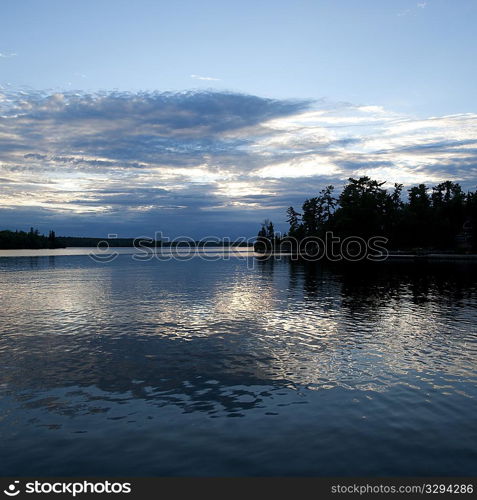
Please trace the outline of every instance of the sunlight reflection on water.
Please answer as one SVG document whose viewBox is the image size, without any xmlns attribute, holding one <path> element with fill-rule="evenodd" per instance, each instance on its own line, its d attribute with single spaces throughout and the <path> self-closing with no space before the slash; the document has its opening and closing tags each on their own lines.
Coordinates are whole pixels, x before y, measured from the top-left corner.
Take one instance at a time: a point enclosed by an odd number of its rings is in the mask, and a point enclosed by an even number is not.
<svg viewBox="0 0 477 500">
<path fill-rule="evenodd" d="M 393 263 L 339 267 L 282 260 L 256 261 L 252 270 L 245 260 L 138 262 L 123 254 L 110 264 L 98 264 L 83 256 L 0 258 L 1 335 L 0 340 L 0 386 L 1 474 L 261 475 L 288 474 L 318 475 L 467 474 L 477 466 L 476 442 L 477 290 L 474 278 L 477 266 L 471 263 L 437 264 Z"/>
</svg>

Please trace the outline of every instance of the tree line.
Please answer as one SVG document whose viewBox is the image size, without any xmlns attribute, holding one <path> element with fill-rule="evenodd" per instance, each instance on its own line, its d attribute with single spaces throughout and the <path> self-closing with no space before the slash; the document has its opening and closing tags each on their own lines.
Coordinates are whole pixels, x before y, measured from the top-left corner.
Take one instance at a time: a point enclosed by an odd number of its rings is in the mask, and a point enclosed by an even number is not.
<svg viewBox="0 0 477 500">
<path fill-rule="evenodd" d="M 73 247 L 89 247 L 93 248 L 99 245 L 106 243 L 111 247 L 130 247 L 137 246 L 139 242 L 141 247 L 198 247 L 202 248 L 207 247 L 239 247 L 252 246 L 251 242 L 239 240 L 233 241 L 227 238 L 195 241 L 191 239 L 187 240 L 155 240 L 151 238 L 142 237 L 137 239 L 133 238 L 108 238 L 86 237 L 56 236 L 55 231 L 49 231 L 48 237 L 40 234 L 38 229 L 31 228 L 29 232 L 4 230 L 0 231 L 0 249 L 47 249 Z"/>
<path fill-rule="evenodd" d="M 259 231 L 256 246 L 259 251 L 267 251 L 284 242 L 299 242 L 311 237 L 323 238 L 330 231 L 336 236 L 343 238 L 352 236 L 367 239 L 378 235 L 388 239 L 387 247 L 392 250 L 412 250 L 469 251 L 477 249 L 477 193 L 470 191 L 465 192 L 460 184 L 448 180 L 430 188 L 422 183 L 407 190 L 407 199 L 403 199 L 403 185 L 396 183 L 390 190 L 384 187 L 385 183 L 364 176 L 357 179 L 349 178 L 341 193 L 336 197 L 334 186 L 330 185 L 321 190 L 317 196 L 305 200 L 299 212 L 293 206 L 287 209 L 288 232 L 282 236 L 276 234 L 272 222 L 266 220 Z"/>
<path fill-rule="evenodd" d="M 4 230 L 0 231 L 0 249 L 44 249 L 61 248 L 63 245 L 56 236 L 55 231 L 49 231 L 48 237 L 39 233 L 39 230 L 32 227 L 29 232 Z"/>
</svg>

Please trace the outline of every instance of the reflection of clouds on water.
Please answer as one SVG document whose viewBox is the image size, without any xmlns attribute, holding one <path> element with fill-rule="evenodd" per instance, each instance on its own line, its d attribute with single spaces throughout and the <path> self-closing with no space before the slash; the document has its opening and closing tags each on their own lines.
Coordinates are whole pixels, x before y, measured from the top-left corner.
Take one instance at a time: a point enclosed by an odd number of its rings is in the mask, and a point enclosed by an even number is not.
<svg viewBox="0 0 477 500">
<path fill-rule="evenodd" d="M 346 267 L 273 260 L 257 262 L 253 270 L 243 261 L 136 262 L 124 254 L 111 264 L 98 266 L 85 256 L 55 257 L 54 262 L 44 259 L 9 259 L 0 263 L 0 369 L 0 472 L 4 475 L 77 475 L 315 475 L 354 475 L 468 474 L 475 470 L 476 338 L 477 292 L 470 265 L 440 266 L 428 270 L 414 264 Z"/>
<path fill-rule="evenodd" d="M 3 334 L 0 343 L 3 387 L 9 392 L 76 386 L 83 388 L 95 387 L 104 392 L 131 394 L 127 397 L 152 401 L 158 404 L 175 404 L 186 410 L 239 412 L 262 401 L 261 388 L 302 387 L 318 390 L 339 387 L 346 389 L 382 392 L 401 384 L 408 384 L 407 377 L 412 373 L 413 383 L 425 390 L 433 390 L 433 376 L 443 377 L 443 384 L 466 394 L 466 389 L 459 386 L 458 377 L 475 380 L 476 343 L 473 328 L 477 316 L 475 287 L 465 267 L 445 268 L 423 273 L 412 265 L 383 267 L 377 272 L 364 268 L 334 268 L 298 263 L 265 261 L 252 271 L 242 262 L 135 263 L 124 256 L 114 264 L 99 266 L 80 256 L 75 262 L 56 260 L 55 267 L 46 265 L 33 274 L 30 268 L 2 273 Z M 249 392 L 223 395 L 231 386 L 250 386 Z"/>
</svg>

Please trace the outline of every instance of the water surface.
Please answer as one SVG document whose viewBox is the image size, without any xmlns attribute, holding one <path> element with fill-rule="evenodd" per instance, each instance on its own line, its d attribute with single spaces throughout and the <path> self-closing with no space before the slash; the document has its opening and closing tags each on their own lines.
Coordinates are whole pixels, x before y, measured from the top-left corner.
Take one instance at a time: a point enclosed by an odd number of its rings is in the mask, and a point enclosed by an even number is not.
<svg viewBox="0 0 477 500">
<path fill-rule="evenodd" d="M 286 258 L 265 260 L 238 258 L 135 261 L 126 253 L 107 263 L 97 263 L 85 255 L 32 256 L 0 258 L 0 475 L 474 475 L 477 464 L 477 292 L 475 263 L 391 263 L 339 266 L 293 262 Z"/>
</svg>

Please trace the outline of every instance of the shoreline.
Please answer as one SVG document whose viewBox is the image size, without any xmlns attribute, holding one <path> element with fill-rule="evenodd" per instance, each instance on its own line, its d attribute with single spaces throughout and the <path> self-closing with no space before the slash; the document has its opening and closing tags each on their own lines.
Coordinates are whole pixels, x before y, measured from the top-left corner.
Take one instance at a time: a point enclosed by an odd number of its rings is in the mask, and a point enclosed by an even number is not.
<svg viewBox="0 0 477 500">
<path fill-rule="evenodd" d="M 291 252 L 258 252 L 251 247 L 239 246 L 224 246 L 208 246 L 201 248 L 194 247 L 188 248 L 179 246 L 169 247 L 171 246 L 157 248 L 156 251 L 177 254 L 189 252 L 197 254 L 205 254 L 217 252 L 229 254 L 239 253 L 243 256 L 248 254 L 259 259 L 281 256 L 295 258 L 317 262 L 321 260 L 332 262 L 356 262 L 345 259 L 338 261 L 331 260 L 324 257 L 316 259 L 312 256 L 296 254 Z M 448 253 L 442 252 L 418 253 L 393 251 L 388 253 L 386 257 L 380 258 L 375 254 L 373 259 L 366 258 L 359 260 L 363 262 L 414 261 L 477 261 L 477 253 L 467 254 Z M 37 257 L 87 255 L 91 252 L 96 252 L 99 250 L 95 247 L 65 247 L 67 248 L 45 249 L 0 249 L 0 258 L 11 257 Z M 106 255 L 114 253 L 125 254 L 131 254 L 140 253 L 136 247 L 110 247 L 99 254 Z"/>
<path fill-rule="evenodd" d="M 477 254 L 454 254 L 440 253 L 418 254 L 399 254 L 389 253 L 387 259 L 396 259 L 394 260 L 403 259 L 426 260 L 477 260 Z"/>
<path fill-rule="evenodd" d="M 375 259 L 370 259 L 368 258 L 362 259 L 359 261 L 374 262 L 385 262 L 391 260 L 456 260 L 460 261 L 465 260 L 477 260 L 477 254 L 458 254 L 433 252 L 433 253 L 424 254 L 402 253 L 389 253 L 385 258 L 378 260 L 379 255 L 374 255 Z M 314 261 L 325 260 L 333 262 L 333 260 L 324 258 L 317 259 L 313 259 L 313 257 L 305 255 L 300 255 L 289 253 L 259 252 L 255 251 L 255 253 L 261 256 L 286 255 L 308 259 Z M 345 258 L 344 261 L 355 262 Z"/>
</svg>

